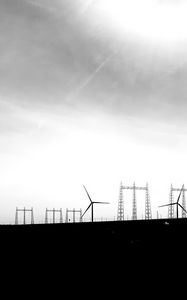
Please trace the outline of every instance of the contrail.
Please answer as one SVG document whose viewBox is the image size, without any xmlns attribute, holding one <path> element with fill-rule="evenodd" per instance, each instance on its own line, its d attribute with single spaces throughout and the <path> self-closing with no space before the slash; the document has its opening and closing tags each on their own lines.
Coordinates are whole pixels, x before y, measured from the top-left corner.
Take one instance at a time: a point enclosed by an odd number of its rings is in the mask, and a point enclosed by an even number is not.
<svg viewBox="0 0 187 300">
<path fill-rule="evenodd" d="M 67 96 L 66 100 L 68 100 L 68 101 L 72 99 L 72 98 L 78 94 L 92 81 L 96 75 L 106 64 L 111 58 L 113 54 L 110 54 L 94 71 L 78 86 L 76 90 L 75 90 Z"/>
</svg>

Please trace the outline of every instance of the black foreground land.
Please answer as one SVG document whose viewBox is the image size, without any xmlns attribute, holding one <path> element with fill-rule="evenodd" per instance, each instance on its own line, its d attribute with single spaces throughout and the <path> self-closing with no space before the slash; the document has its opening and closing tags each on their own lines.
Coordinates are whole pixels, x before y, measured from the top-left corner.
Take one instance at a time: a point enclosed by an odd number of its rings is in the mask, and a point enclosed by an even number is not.
<svg viewBox="0 0 187 300">
<path fill-rule="evenodd" d="M 134 251 L 152 251 L 154 250 L 166 252 L 170 249 L 187 250 L 187 219 L 154 219 L 156 220 L 117 221 L 78 223 L 47 224 L 19 225 L 0 225 L 1 251 L 10 252 L 14 255 L 14 253 L 21 255 L 42 253 L 47 255 L 51 253 L 51 255 L 55 254 L 56 259 L 64 256 L 62 255 L 70 255 L 75 258 L 79 255 L 83 255 L 87 253 L 98 253 L 104 251 L 106 255 L 119 250 L 125 254 L 129 254 Z"/>
<path fill-rule="evenodd" d="M 77 293 L 83 292 L 85 286 L 90 288 L 95 298 L 98 297 L 98 289 L 102 290 L 104 294 L 110 295 L 110 290 L 119 291 L 120 295 L 123 290 L 130 288 L 135 291 L 138 284 L 143 288 L 147 281 L 154 286 L 154 289 L 160 290 L 166 279 L 181 278 L 186 263 L 187 245 L 187 219 L 159 219 L 155 220 L 120 221 L 85 223 L 42 224 L 26 225 L 1 225 L 0 230 L 1 274 L 8 274 L 4 278 L 14 283 L 19 287 L 26 287 L 27 291 L 32 291 L 35 295 L 39 289 L 41 294 L 48 296 L 48 292 L 51 288 L 52 292 L 61 297 L 63 291 L 69 286 L 68 293 L 77 297 Z"/>
</svg>

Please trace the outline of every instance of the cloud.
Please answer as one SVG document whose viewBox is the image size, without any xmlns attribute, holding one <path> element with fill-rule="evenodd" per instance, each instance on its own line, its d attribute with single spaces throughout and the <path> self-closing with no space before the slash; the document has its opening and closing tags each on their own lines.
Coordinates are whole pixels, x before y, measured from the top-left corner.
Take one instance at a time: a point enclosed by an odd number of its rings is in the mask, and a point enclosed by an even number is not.
<svg viewBox="0 0 187 300">
<path fill-rule="evenodd" d="M 43 9 L 38 9 L 38 6 L 30 6 L 27 2 L 15 0 L 12 8 L 9 0 L 6 6 L 4 2 L 1 5 L 0 15 L 1 19 L 1 43 L 3 46 L 1 49 L 1 58 L 0 65 L 1 71 L 0 75 L 1 81 L 1 93 L 24 97 L 26 101 L 39 101 L 40 97 L 42 102 L 52 98 L 52 100 L 61 98 L 75 86 L 81 76 L 90 71 L 90 64 L 94 64 L 89 51 L 90 47 L 79 27 L 77 27 L 73 20 L 74 15 L 71 15 L 72 21 L 67 20 L 67 17 L 57 18 L 54 11 L 52 13 Z M 46 100 L 43 100 L 44 96 Z"/>
<path fill-rule="evenodd" d="M 183 121 L 186 117 L 186 65 L 187 59 L 185 42 L 179 49 L 165 51 L 161 48 L 150 45 L 139 39 L 135 39 L 131 36 L 124 35 L 123 39 L 113 35 L 102 23 L 101 16 L 96 22 L 90 1 L 84 2 L 79 0 L 74 7 L 72 1 L 53 1 L 53 6 L 50 1 L 35 0 L 30 1 L 16 0 L 9 0 L 0 2 L 0 45 L 0 95 L 31 107 L 41 105 L 48 107 L 68 106 L 77 110 L 95 111 L 117 115 L 121 114 L 150 119 L 155 118 L 171 122 L 176 120 L 176 116 L 180 115 Z M 86 14 L 81 15 L 88 6 Z M 103 64 L 109 56 L 107 63 Z"/>
</svg>

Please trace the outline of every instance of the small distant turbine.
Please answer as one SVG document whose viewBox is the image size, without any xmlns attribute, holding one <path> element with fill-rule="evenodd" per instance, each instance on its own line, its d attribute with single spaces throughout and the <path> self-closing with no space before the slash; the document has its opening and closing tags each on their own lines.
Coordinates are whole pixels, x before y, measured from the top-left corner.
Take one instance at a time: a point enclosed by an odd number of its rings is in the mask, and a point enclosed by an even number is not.
<svg viewBox="0 0 187 300">
<path fill-rule="evenodd" d="M 187 214 L 187 212 L 184 208 L 179 202 L 181 194 L 184 188 L 184 184 L 183 184 L 178 197 L 177 202 L 173 203 L 171 203 L 159 206 L 160 207 L 168 206 L 175 205 L 177 206 L 177 220 L 179 215 L 178 211 L 179 205 Z"/>
<path fill-rule="evenodd" d="M 109 204 L 109 202 L 100 202 L 92 201 L 92 200 L 88 192 L 89 191 L 87 191 L 85 186 L 83 186 L 91 203 L 89 205 L 83 214 L 81 218 L 83 218 L 83 217 L 90 207 L 91 207 L 91 215 L 92 223 L 94 221 L 93 206 L 95 204 Z"/>
</svg>

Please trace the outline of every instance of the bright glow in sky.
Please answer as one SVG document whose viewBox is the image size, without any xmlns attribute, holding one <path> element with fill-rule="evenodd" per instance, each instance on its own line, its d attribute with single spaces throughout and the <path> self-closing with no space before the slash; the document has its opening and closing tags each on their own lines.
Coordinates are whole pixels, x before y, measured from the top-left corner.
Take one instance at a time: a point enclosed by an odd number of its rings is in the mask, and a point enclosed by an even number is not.
<svg viewBox="0 0 187 300">
<path fill-rule="evenodd" d="M 183 2 L 163 1 L 162 2 L 157 0 L 153 1 L 147 0 L 102 0 L 97 2 L 98 7 L 103 14 L 104 18 L 108 19 L 108 24 L 113 27 L 117 29 L 121 34 L 124 32 L 139 36 L 154 41 L 152 42 L 161 43 L 176 42 L 187 38 L 187 20 L 186 16 L 187 12 L 187 3 Z"/>
<path fill-rule="evenodd" d="M 138 186 L 145 186 L 146 182 L 151 183 L 150 192 L 153 216 L 156 217 L 157 206 L 168 201 L 169 188 L 171 181 L 178 186 L 185 175 L 185 154 L 181 152 L 180 159 L 178 155 L 179 145 L 168 150 L 167 142 L 174 139 L 173 132 L 163 132 L 157 123 L 153 124 L 150 130 L 145 129 L 147 125 L 138 120 L 134 119 L 134 129 L 121 119 L 109 118 L 101 114 L 90 117 L 80 116 L 75 120 L 50 113 L 40 114 L 18 109 L 17 114 L 20 118 L 29 119 L 36 124 L 35 129 L 31 128 L 30 132 L 8 136 L 1 137 L 1 153 L 4 146 L 9 151 L 1 155 L 1 169 L 0 173 L 1 191 L 1 197 L 7 201 L 8 212 L 14 215 L 15 207 L 34 206 L 35 219 L 42 222 L 45 208 L 62 207 L 64 216 L 66 208 L 80 208 L 84 210 L 89 202 L 82 186 L 84 183 L 94 201 L 109 201 L 110 205 L 106 207 L 95 207 L 95 218 L 116 218 L 120 180 L 126 185 L 132 185 L 134 180 Z M 132 202 L 132 194 L 124 191 L 125 207 L 125 218 L 131 218 Z M 141 193 L 137 193 L 138 218 L 144 216 L 145 195 Z M 89 220 L 90 216 L 89 211 L 84 219 Z M 157 141 L 153 144 L 156 137 L 161 142 L 160 146 Z M 163 139 L 168 140 L 163 146 Z M 172 173 L 170 169 L 175 170 L 176 174 Z M 181 171 L 181 162 L 184 167 Z M 158 213 L 163 214 L 164 209 Z M 171 131 L 176 129 L 171 127 Z M 10 208 L 8 204 L 12 203 Z"/>
</svg>

